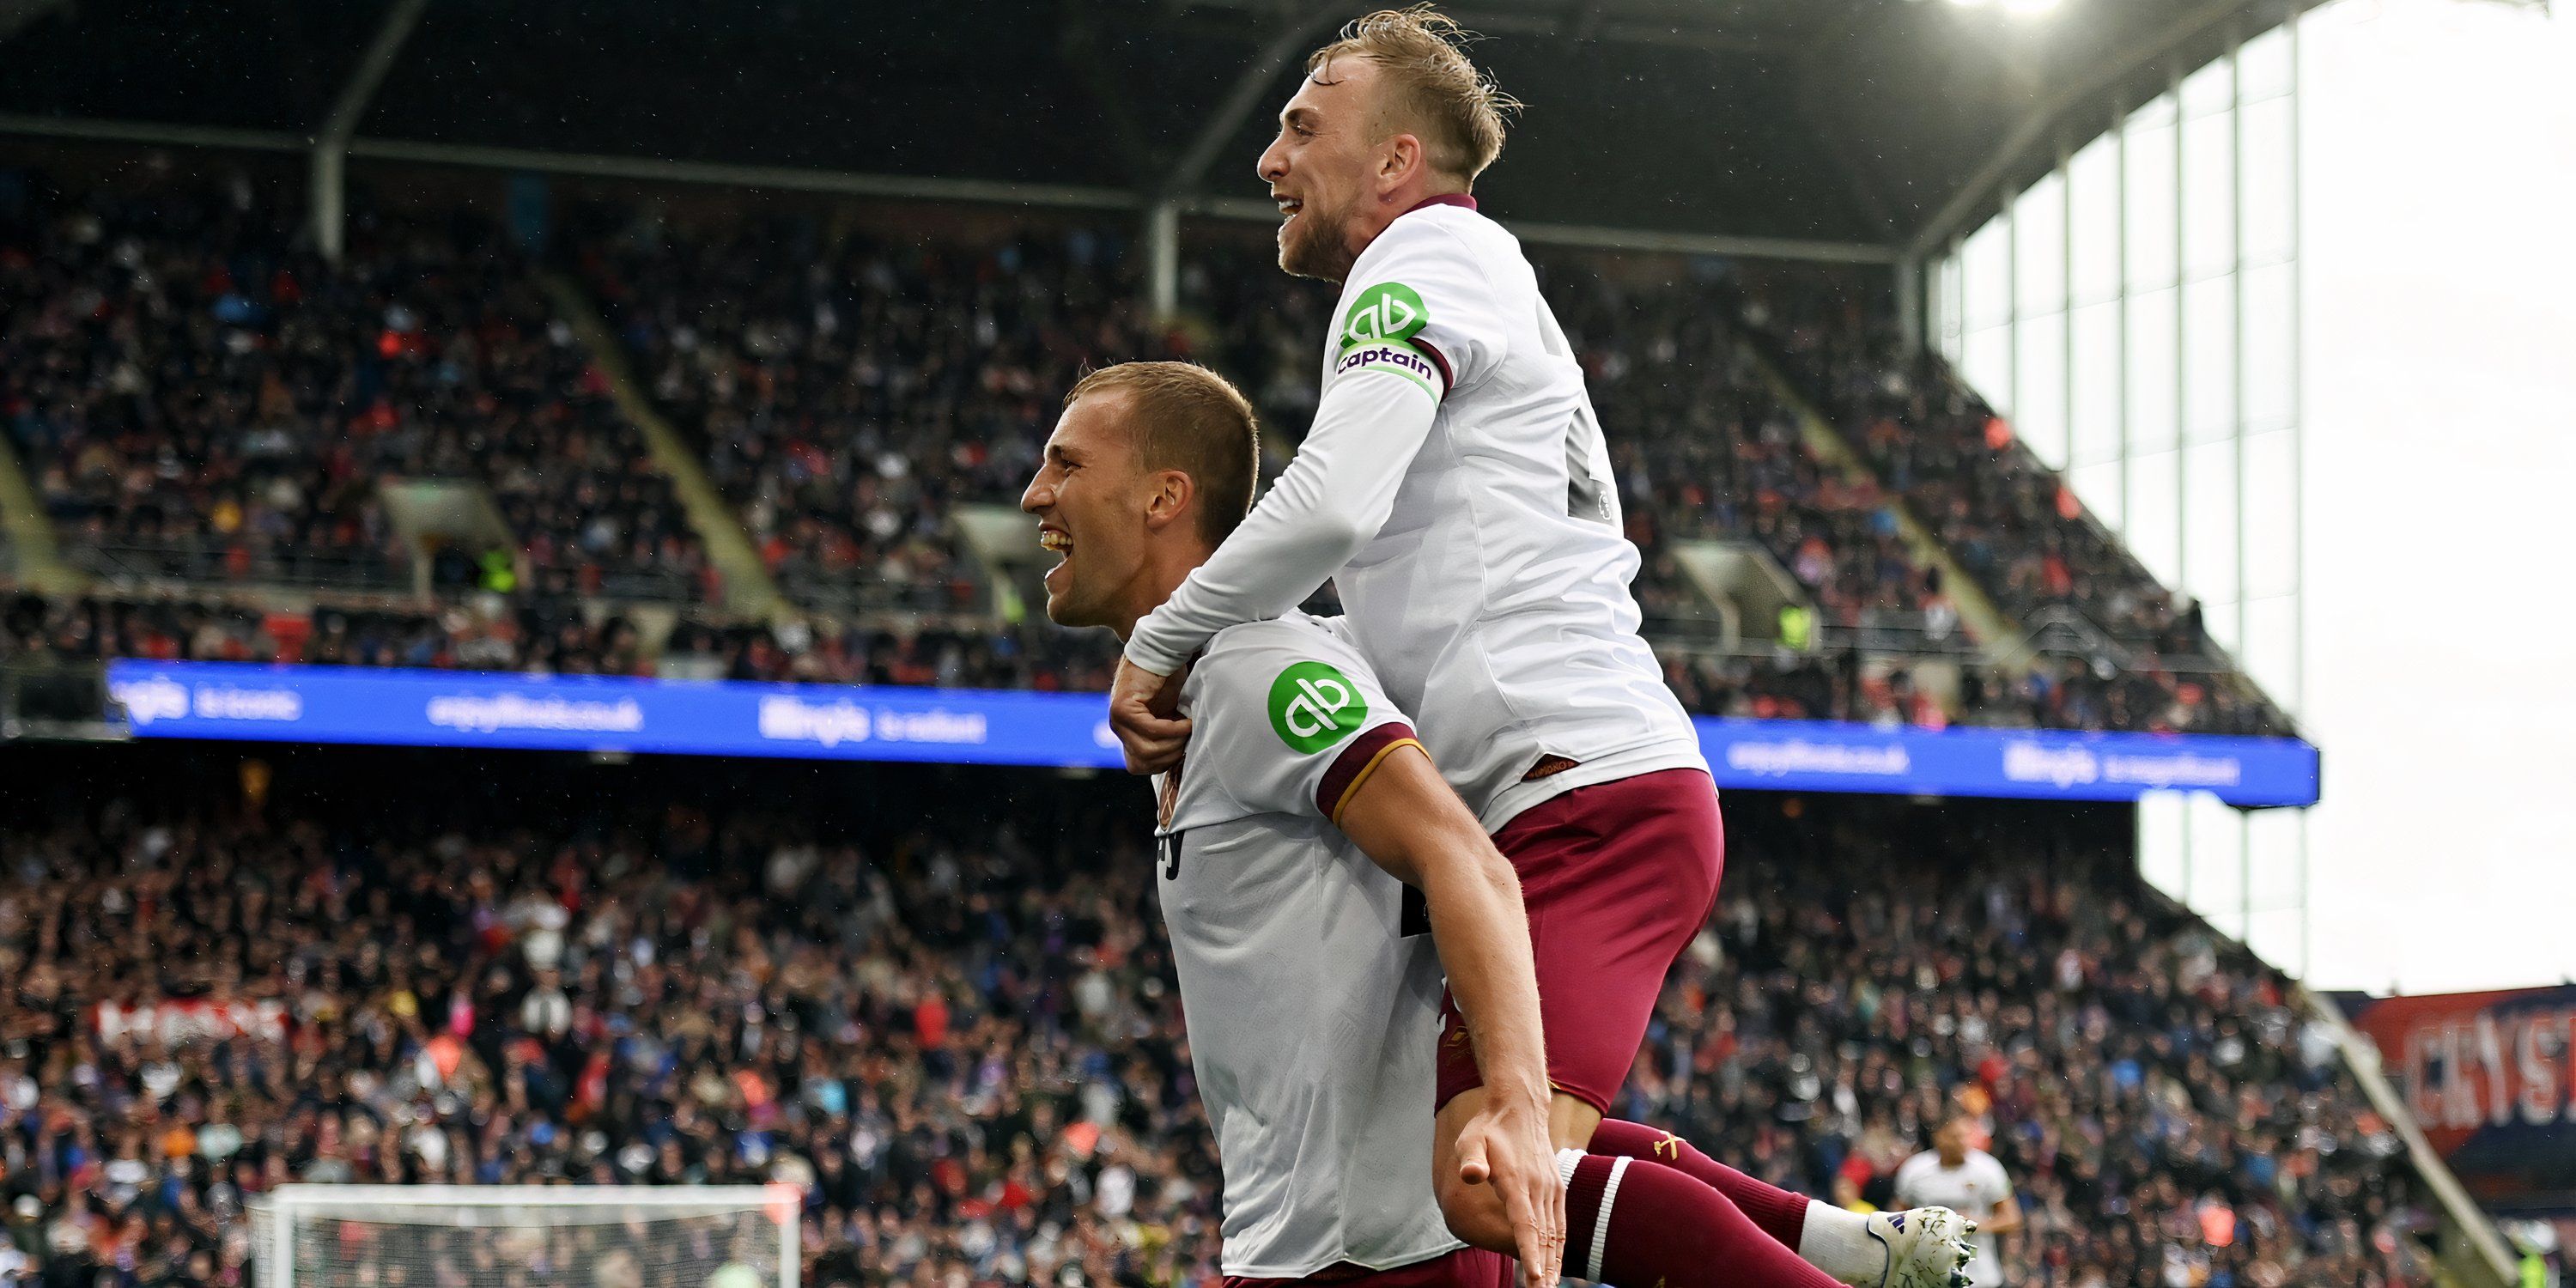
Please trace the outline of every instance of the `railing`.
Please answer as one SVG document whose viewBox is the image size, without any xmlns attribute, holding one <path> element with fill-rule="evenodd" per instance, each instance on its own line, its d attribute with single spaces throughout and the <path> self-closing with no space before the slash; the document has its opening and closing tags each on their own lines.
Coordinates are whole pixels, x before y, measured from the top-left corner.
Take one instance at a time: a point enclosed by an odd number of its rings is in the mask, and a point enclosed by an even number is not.
<svg viewBox="0 0 2576 1288">
<path fill-rule="evenodd" d="M 777 581 L 790 602 L 803 609 L 835 614 L 853 614 L 873 612 L 955 613 L 965 606 L 982 606 L 990 602 L 989 593 L 969 580 L 947 580 L 900 583 L 790 568 L 779 571 Z"/>
<path fill-rule="evenodd" d="M 1921 613 L 1870 613 L 1853 626 L 1819 624 L 1814 631 L 1812 647 L 1802 652 L 1824 654 L 1854 651 L 1874 655 L 1895 655 L 1973 662 L 1984 660 L 1985 652 L 1956 625 L 1937 632 Z M 1784 649 L 1773 639 L 1730 638 L 1721 619 L 1710 617 L 1658 617 L 1645 620 L 1640 632 L 1652 646 L 1701 656 L 1764 658 L 1778 656 Z"/>
<path fill-rule="evenodd" d="M 405 589 L 410 585 L 409 571 L 381 552 L 320 553 L 296 550 L 248 552 L 242 548 L 192 540 L 145 542 L 127 540 L 114 542 L 66 542 L 61 551 L 65 564 L 115 587 L 195 583 L 229 584 L 260 583 L 306 588 Z"/>
</svg>

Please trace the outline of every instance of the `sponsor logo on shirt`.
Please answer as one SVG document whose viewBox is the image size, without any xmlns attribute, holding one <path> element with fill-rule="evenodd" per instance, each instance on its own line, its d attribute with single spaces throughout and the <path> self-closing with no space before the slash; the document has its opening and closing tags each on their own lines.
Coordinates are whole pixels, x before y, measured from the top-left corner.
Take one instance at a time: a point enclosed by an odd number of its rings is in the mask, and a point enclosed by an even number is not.
<svg viewBox="0 0 2576 1288">
<path fill-rule="evenodd" d="M 1335 363 L 1333 374 L 1335 378 L 1363 368 L 1390 369 L 1428 384 L 1441 378 L 1436 367 L 1418 351 L 1402 344 L 1378 342 L 1346 351 Z"/>
<path fill-rule="evenodd" d="M 1417 291 L 1400 283 L 1388 282 L 1367 289 L 1354 301 L 1343 326 L 1341 349 L 1346 350 L 1377 342 L 1407 342 L 1422 330 L 1427 321 L 1427 310 Z"/>
<path fill-rule="evenodd" d="M 1369 708 L 1355 685 L 1335 667 L 1319 661 L 1301 661 L 1284 668 L 1269 690 L 1268 708 L 1274 729 L 1288 747 L 1301 754 L 1312 754 L 1340 742 L 1361 727 Z"/>
</svg>

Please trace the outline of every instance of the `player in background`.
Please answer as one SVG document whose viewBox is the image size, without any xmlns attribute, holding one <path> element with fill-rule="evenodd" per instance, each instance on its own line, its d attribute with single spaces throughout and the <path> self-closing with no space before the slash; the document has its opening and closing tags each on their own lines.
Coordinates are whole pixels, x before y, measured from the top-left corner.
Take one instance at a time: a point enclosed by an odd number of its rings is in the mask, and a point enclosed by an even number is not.
<svg viewBox="0 0 2576 1288">
<path fill-rule="evenodd" d="M 1322 623 L 1294 614 L 1217 631 L 1201 652 L 1182 699 L 1200 725 L 1189 758 L 1158 777 L 1157 883 L 1188 1023 L 1192 1060 L 1223 1170 L 1222 1266 L 1230 1288 L 1330 1282 L 1342 1288 L 1509 1288 L 1516 1254 L 1526 1288 L 1553 1288 L 1564 1248 L 1564 1194 L 1547 1128 L 1548 1098 L 1536 986 L 1517 878 L 1436 770 L 1357 652 Z M 1107 367 L 1077 383 L 1021 503 L 1062 561 L 1045 575 L 1047 615 L 1061 626 L 1106 626 L 1124 637 L 1243 519 L 1257 480 L 1257 431 L 1250 405 L 1223 379 L 1186 363 Z M 1468 1251 L 1445 1225 L 1431 1171 L 1443 967 L 1459 1004 L 1480 1019 L 1473 1046 L 1492 1090 L 1451 1156 L 1460 1183 L 1492 1198 L 1503 1218 L 1489 1247 Z"/>
<path fill-rule="evenodd" d="M 1899 1204 L 1940 1204 L 1977 1221 L 1976 1254 L 1967 1271 L 1974 1288 L 2001 1288 L 2009 1282 L 2002 1255 L 2002 1240 L 2022 1229 L 2023 1219 L 2014 1189 L 2001 1163 L 1985 1150 L 1971 1147 L 1972 1121 L 1962 1114 L 1945 1120 L 1934 1132 L 1932 1150 L 1912 1156 L 1899 1167 L 1894 1178 L 1894 1197 Z"/>
<path fill-rule="evenodd" d="M 1949 1288 L 1970 1253 L 1964 1220 L 1947 1211 L 1861 1216 L 1773 1187 L 1714 1162 L 1672 1135 L 1603 1117 L 1631 1065 L 1668 968 L 1712 909 L 1724 852 L 1715 794 L 1690 721 L 1664 685 L 1628 588 L 1640 559 L 1623 534 L 1618 495 L 1578 363 L 1515 239 L 1477 211 L 1469 186 L 1502 147 L 1501 97 L 1454 44 L 1455 25 L 1422 9 L 1370 14 L 1315 54 L 1258 166 L 1281 210 L 1281 267 L 1344 286 L 1322 354 L 1323 389 L 1309 434 L 1287 471 L 1236 532 L 1132 632 L 1111 694 L 1111 719 L 1134 771 L 1163 771 L 1178 762 L 1191 726 L 1173 712 L 1185 661 L 1225 627 L 1282 615 L 1331 577 L 1348 612 L 1344 630 L 1398 705 L 1414 713 L 1430 755 L 1518 871 L 1530 918 L 1551 1078 L 1553 1140 L 1595 1153 L 1570 1176 L 1568 1273 L 1614 1272 L 1637 1240 L 1668 1237 L 1748 1268 L 1760 1253 L 1675 1224 L 1658 1236 L 1608 1219 L 1622 1170 L 1609 1156 L 1666 1163 L 1698 1180 L 1707 1198 L 1846 1284 Z M 1490 1237 L 1487 1197 L 1453 1183 L 1436 1167 L 1452 1226 L 1472 1241 Z M 1442 1068 L 1443 1142 L 1477 1070 L 1461 1058 Z"/>
</svg>

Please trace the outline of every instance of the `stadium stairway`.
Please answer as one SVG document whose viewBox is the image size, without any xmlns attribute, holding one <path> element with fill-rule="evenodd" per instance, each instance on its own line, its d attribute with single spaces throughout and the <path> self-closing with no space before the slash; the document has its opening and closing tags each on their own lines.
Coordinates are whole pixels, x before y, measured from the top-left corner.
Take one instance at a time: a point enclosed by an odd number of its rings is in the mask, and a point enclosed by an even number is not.
<svg viewBox="0 0 2576 1288">
<path fill-rule="evenodd" d="M 12 568 L 0 564 L 0 572 L 9 573 L 17 583 L 51 595 L 75 595 L 86 586 L 86 578 L 61 560 L 49 514 L 29 481 L 18 453 L 6 435 L 0 435 L 0 529 L 5 529 Z"/>
<path fill-rule="evenodd" d="M 617 408 L 644 437 L 657 467 L 669 478 L 691 524 L 723 578 L 724 606 L 733 613 L 780 622 L 796 612 L 775 582 L 736 515 L 706 475 L 701 461 L 686 439 L 659 415 L 636 385 L 622 347 L 587 294 L 567 276 L 548 272 L 541 280 L 559 315 L 570 325 L 606 381 Z"/>
<path fill-rule="evenodd" d="M 1939 570 L 1944 591 L 1970 632 L 2006 670 L 2017 677 L 2029 671 L 2031 655 L 2026 651 L 2005 652 L 2025 635 L 2022 625 L 2003 611 L 1913 513 L 1904 496 L 1886 488 L 1843 437 L 1758 346 L 1746 345 L 1743 350 L 1779 403 L 1793 412 L 1806 448 L 1820 462 L 1841 473 L 1848 480 L 1879 486 L 1916 568 Z"/>
</svg>

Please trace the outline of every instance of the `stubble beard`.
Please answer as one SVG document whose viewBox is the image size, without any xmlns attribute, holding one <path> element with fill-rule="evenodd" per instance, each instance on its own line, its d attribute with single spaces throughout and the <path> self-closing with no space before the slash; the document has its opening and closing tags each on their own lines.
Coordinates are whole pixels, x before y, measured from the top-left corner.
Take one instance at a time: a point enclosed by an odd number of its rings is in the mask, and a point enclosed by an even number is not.
<svg viewBox="0 0 2576 1288">
<path fill-rule="evenodd" d="M 1280 243 L 1279 264 L 1283 271 L 1293 276 L 1319 280 L 1338 285 L 1346 279 L 1356 260 L 1347 250 L 1347 217 L 1330 218 L 1306 210 L 1297 216 L 1298 229 L 1292 234 L 1283 227 Z"/>
</svg>

